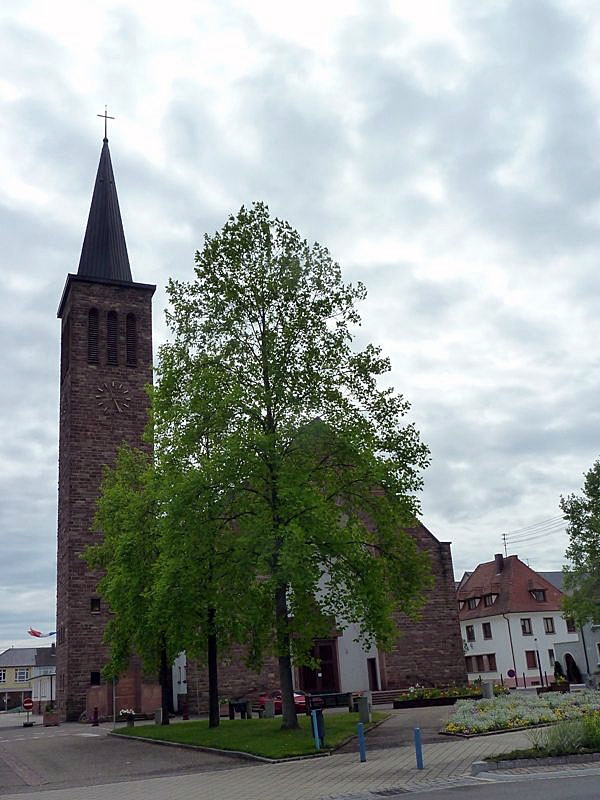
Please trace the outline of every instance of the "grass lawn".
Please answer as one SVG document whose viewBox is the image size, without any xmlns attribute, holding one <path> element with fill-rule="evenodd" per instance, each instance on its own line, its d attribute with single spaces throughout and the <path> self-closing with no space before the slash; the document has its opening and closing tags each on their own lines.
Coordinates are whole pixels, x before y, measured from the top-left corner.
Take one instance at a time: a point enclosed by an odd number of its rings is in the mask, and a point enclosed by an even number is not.
<svg viewBox="0 0 600 800">
<path fill-rule="evenodd" d="M 302 714 L 299 718 L 300 729 L 294 730 L 281 730 L 281 717 L 266 719 L 234 720 L 222 720 L 218 728 L 209 729 L 207 720 L 173 723 L 167 726 L 151 725 L 141 725 L 133 727 L 123 727 L 116 730 L 119 735 L 140 737 L 189 745 L 197 745 L 245 752 L 270 758 L 281 758 L 316 753 L 309 717 Z M 325 741 L 327 747 L 333 747 L 357 732 L 358 713 L 339 713 L 324 714 L 325 724 Z M 373 722 L 377 722 L 387 718 L 385 713 L 377 712 L 372 714 Z"/>
</svg>

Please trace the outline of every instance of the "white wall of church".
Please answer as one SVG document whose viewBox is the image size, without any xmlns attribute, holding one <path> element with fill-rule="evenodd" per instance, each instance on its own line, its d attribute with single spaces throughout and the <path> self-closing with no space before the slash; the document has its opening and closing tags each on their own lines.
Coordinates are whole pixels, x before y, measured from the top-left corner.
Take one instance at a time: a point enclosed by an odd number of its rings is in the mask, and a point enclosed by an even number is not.
<svg viewBox="0 0 600 800">
<path fill-rule="evenodd" d="M 340 682 L 340 692 L 361 691 L 369 690 L 369 683 L 367 663 L 367 658 L 377 658 L 377 648 L 373 646 L 365 650 L 362 645 L 354 640 L 358 635 L 358 625 L 352 624 L 347 627 L 337 641 Z"/>
</svg>

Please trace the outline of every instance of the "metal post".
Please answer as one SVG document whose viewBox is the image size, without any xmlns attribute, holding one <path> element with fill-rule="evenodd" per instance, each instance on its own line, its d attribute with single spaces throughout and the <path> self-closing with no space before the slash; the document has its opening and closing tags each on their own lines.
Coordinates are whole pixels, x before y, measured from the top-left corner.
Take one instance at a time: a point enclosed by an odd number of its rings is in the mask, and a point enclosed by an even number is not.
<svg viewBox="0 0 600 800">
<path fill-rule="evenodd" d="M 359 746 L 360 762 L 366 762 L 366 748 L 363 723 L 359 722 L 358 725 L 358 742 Z"/>
<path fill-rule="evenodd" d="M 315 742 L 315 746 L 317 750 L 320 750 L 320 739 L 318 730 L 317 717 L 317 713 L 315 709 L 311 713 L 313 735 Z"/>
<path fill-rule="evenodd" d="M 536 649 L 536 653 L 537 663 L 540 679 L 540 682 L 543 687 L 544 684 L 542 670 L 541 662 L 540 658 L 539 649 Z"/>
<path fill-rule="evenodd" d="M 414 729 L 414 738 L 416 761 L 417 769 L 423 769 L 424 767 L 423 762 L 422 743 L 420 727 L 419 729 L 418 727 Z"/>
</svg>

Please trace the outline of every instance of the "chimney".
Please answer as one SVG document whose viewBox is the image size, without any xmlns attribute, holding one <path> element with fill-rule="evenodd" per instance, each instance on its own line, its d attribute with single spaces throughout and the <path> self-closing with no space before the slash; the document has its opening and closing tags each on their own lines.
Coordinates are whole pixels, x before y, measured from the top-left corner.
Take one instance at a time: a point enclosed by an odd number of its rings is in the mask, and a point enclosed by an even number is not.
<svg viewBox="0 0 600 800">
<path fill-rule="evenodd" d="M 504 559 L 502 554 L 495 554 L 495 558 L 496 572 L 498 574 L 502 572 L 503 570 L 504 563 Z"/>
</svg>

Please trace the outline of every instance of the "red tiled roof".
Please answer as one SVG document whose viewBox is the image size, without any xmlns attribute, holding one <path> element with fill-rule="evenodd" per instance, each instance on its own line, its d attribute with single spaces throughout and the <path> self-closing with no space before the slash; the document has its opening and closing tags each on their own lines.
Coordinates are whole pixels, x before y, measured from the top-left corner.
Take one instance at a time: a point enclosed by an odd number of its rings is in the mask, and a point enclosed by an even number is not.
<svg viewBox="0 0 600 800">
<path fill-rule="evenodd" d="M 480 564 L 462 585 L 457 593 L 459 604 L 465 601 L 458 614 L 461 620 L 473 619 L 511 612 L 555 611 L 561 608 L 563 594 L 551 583 L 514 556 L 500 557 L 491 561 Z M 492 594 L 499 595 L 492 605 L 485 606 L 483 596 Z M 531 593 L 532 590 L 544 590 L 545 601 L 537 601 Z M 476 608 L 468 608 L 467 601 L 471 598 L 482 598 Z"/>
</svg>

